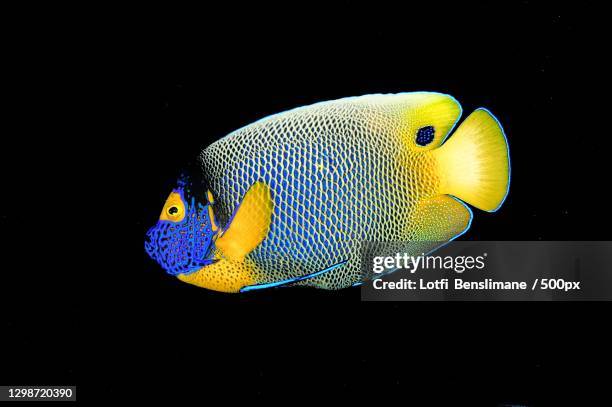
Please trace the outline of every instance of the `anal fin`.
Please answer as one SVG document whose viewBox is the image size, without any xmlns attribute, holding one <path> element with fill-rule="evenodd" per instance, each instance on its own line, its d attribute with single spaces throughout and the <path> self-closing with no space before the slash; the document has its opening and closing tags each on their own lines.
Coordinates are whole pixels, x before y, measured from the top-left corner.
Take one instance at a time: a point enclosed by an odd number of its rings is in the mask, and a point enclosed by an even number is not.
<svg viewBox="0 0 612 407">
<path fill-rule="evenodd" d="M 275 282 L 269 283 L 258 284 L 242 287 L 239 292 L 244 292 L 261 289 L 283 286 L 296 283 L 302 281 L 310 279 L 332 271 L 344 265 L 347 261 L 342 262 L 338 263 L 319 271 L 301 276 L 291 278 Z"/>
<path fill-rule="evenodd" d="M 446 195 L 441 195 L 420 201 L 411 222 L 411 227 L 409 232 L 411 240 L 438 242 L 449 241 L 461 235 L 470 228 L 472 217 L 472 212 L 464 203 L 453 197 Z"/>
</svg>

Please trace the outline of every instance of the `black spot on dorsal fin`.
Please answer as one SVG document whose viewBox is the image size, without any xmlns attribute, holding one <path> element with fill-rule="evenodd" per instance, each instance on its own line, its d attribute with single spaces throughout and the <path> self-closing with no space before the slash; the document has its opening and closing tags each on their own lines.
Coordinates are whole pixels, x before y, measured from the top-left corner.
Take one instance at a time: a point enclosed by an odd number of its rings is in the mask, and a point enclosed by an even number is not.
<svg viewBox="0 0 612 407">
<path fill-rule="evenodd" d="M 426 146 L 431 143 L 434 139 L 435 135 L 435 130 L 433 126 L 425 126 L 418 129 L 416 136 L 416 141 L 417 145 L 422 146 Z"/>
</svg>

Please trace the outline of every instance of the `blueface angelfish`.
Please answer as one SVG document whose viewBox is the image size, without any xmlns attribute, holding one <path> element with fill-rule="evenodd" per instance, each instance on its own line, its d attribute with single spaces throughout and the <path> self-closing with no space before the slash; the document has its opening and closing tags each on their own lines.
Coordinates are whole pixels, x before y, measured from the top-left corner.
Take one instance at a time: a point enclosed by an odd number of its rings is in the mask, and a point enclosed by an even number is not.
<svg viewBox="0 0 612 407">
<path fill-rule="evenodd" d="M 282 285 L 304 285 L 327 289 L 339 289 L 362 281 L 360 246 L 363 242 L 447 242 L 464 233 L 470 227 L 472 212 L 465 203 L 485 211 L 497 211 L 504 201 L 509 189 L 510 169 L 508 144 L 501 125 L 487 109 L 479 108 L 466 118 L 448 139 L 462 112 L 460 104 L 451 96 L 431 91 L 345 98 L 298 108 L 268 117 L 235 131 L 204 149 L 198 158 L 198 182 L 183 177 L 167 199 L 158 222 L 147 234 L 146 251 L 169 273 L 188 283 L 217 291 L 236 292 Z"/>
</svg>

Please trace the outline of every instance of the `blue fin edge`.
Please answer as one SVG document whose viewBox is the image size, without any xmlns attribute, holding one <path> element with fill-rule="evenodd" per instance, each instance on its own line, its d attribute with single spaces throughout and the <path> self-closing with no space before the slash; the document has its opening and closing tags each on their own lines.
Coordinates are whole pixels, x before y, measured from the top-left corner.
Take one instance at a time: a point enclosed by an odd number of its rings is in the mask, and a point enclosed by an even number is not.
<svg viewBox="0 0 612 407">
<path fill-rule="evenodd" d="M 270 283 L 266 283 L 247 286 L 241 288 L 239 292 L 245 292 L 262 289 L 271 288 L 293 283 L 312 278 L 331 271 L 347 263 L 347 260 L 341 262 L 319 271 L 309 274 L 303 276 L 295 277 Z"/>
</svg>

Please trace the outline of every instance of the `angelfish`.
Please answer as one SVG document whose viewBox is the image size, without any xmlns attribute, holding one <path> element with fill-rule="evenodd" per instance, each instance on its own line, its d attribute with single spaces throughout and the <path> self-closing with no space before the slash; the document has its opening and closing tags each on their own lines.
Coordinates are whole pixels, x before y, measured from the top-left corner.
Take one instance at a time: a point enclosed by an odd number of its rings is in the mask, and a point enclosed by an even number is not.
<svg viewBox="0 0 612 407">
<path fill-rule="evenodd" d="M 463 234 L 470 226 L 472 213 L 466 203 L 481 210 L 492 212 L 498 210 L 509 192 L 510 164 L 508 144 L 500 123 L 487 109 L 479 108 L 469 115 L 449 138 L 462 113 L 460 105 L 452 96 L 431 92 L 368 95 L 318 103 L 267 117 L 233 132 L 204 149 L 199 156 L 197 174 L 181 178 L 167 199 L 158 222 L 147 233 L 146 252 L 169 273 L 188 283 L 216 291 L 235 292 L 285 285 L 304 285 L 326 289 L 340 289 L 362 282 L 360 247 L 363 242 L 434 242 L 430 250 Z"/>
</svg>

